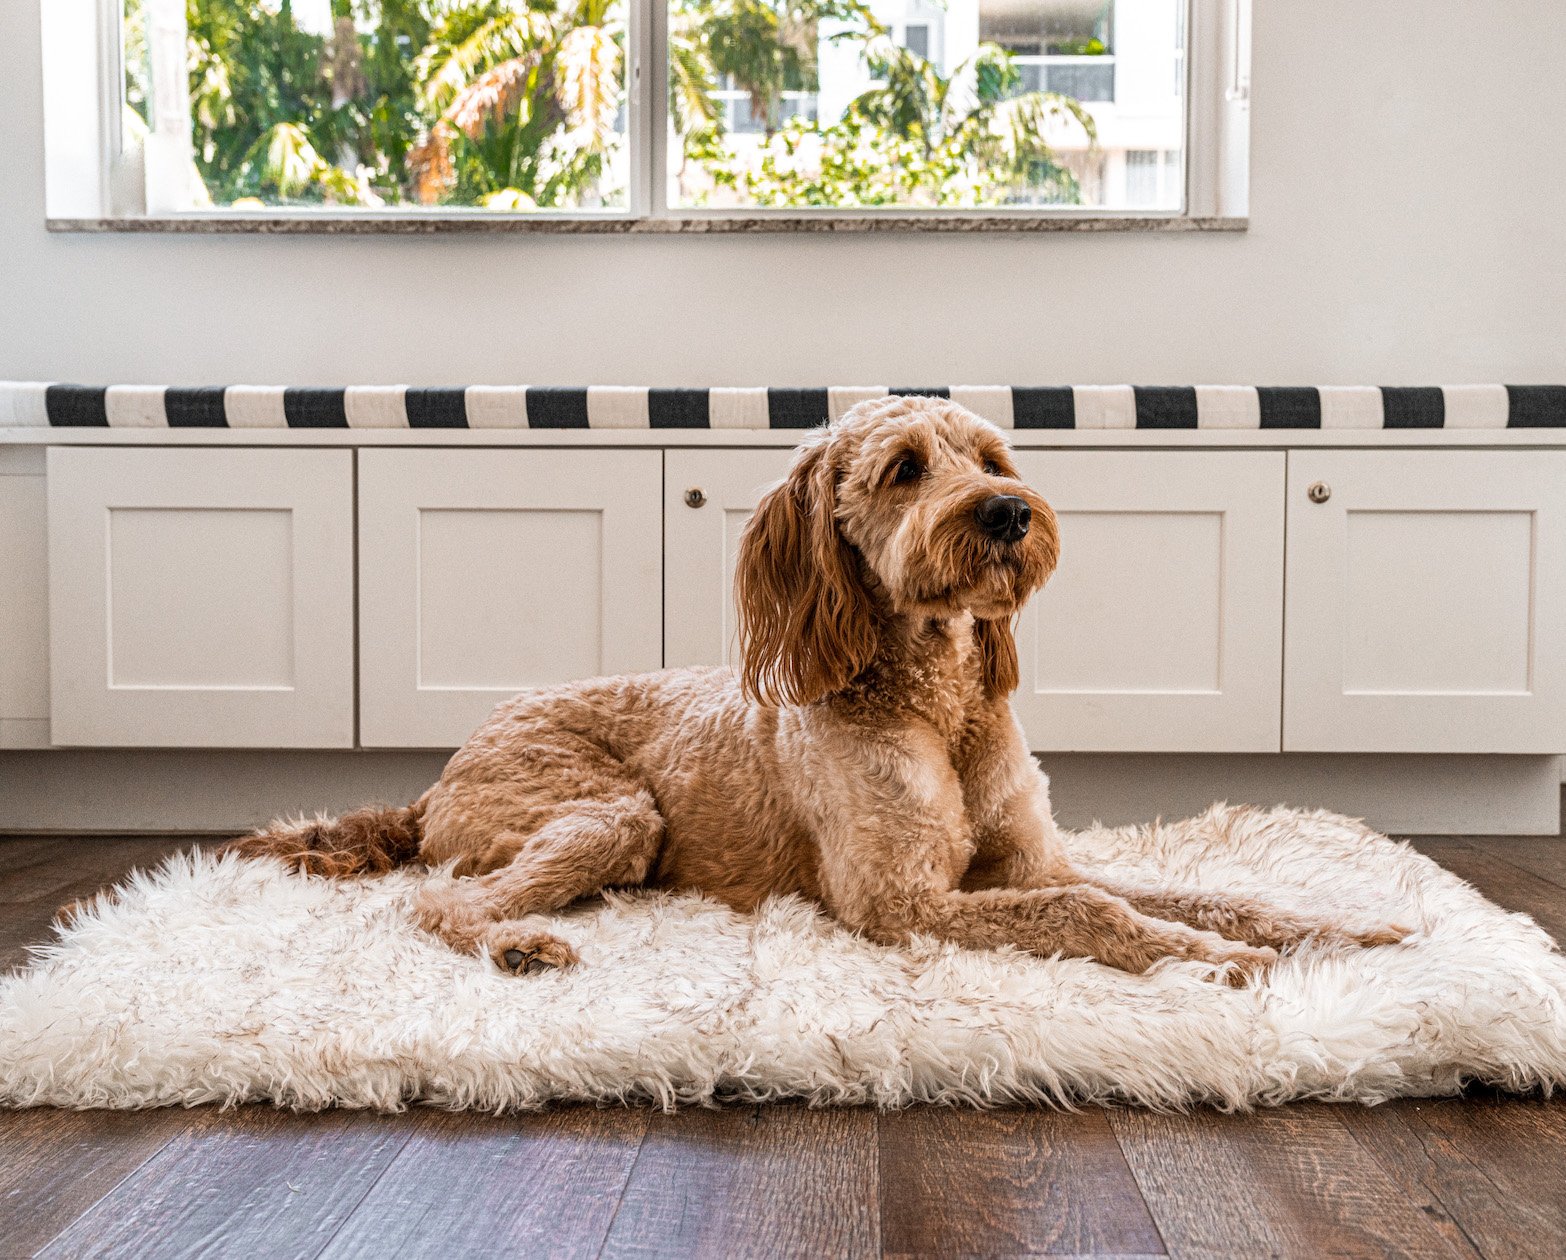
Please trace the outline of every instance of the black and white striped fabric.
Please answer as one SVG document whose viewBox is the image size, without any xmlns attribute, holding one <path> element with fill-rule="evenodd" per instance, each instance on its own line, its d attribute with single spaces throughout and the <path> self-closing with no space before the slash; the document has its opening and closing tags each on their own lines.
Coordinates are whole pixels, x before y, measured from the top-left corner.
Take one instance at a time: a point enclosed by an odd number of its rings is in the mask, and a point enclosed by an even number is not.
<svg viewBox="0 0 1566 1260">
<path fill-rule="evenodd" d="M 1111 386 L 1013 386 L 761 388 L 690 388 L 517 386 L 304 388 L 246 385 L 199 387 L 0 382 L 0 426 L 277 429 L 663 429 L 798 430 L 833 421 L 857 402 L 891 393 L 948 397 L 1003 427 L 1019 429 L 1481 429 L 1566 427 L 1566 385 L 1397 387 Z"/>
</svg>

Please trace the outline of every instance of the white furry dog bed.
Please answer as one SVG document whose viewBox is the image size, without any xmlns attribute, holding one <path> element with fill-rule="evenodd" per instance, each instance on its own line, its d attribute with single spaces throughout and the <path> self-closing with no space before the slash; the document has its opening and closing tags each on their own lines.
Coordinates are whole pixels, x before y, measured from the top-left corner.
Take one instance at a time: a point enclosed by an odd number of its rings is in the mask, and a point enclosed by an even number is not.
<svg viewBox="0 0 1566 1260">
<path fill-rule="evenodd" d="M 1407 944 L 1353 953 L 1308 953 L 1283 960 L 1262 986 L 1238 991 L 1207 981 L 1195 964 L 1168 964 L 1141 978 L 1080 960 L 1050 961 L 929 944 L 890 950 L 863 941 L 792 898 L 745 917 L 693 896 L 625 895 L 557 917 L 557 929 L 579 946 L 583 967 L 516 979 L 446 949 L 411 926 L 408 907 L 425 871 L 347 884 L 300 878 L 273 865 L 199 856 L 173 859 L 64 932 L 31 969 L 0 981 L 0 1103 L 121 1107 L 264 1099 L 295 1107 L 397 1107 L 410 1100 L 489 1109 L 538 1105 L 552 1099 L 652 1098 L 666 1104 L 729 1097 L 868 1102 L 1120 1099 L 1166 1107 L 1204 1101 L 1232 1107 L 1311 1096 L 1363 1100 L 1454 1091 L 1470 1078 L 1521 1090 L 1566 1080 L 1566 962 L 1532 921 L 1503 911 L 1417 853 L 1334 815 L 1215 807 L 1200 819 L 1148 829 L 1091 830 L 1068 842 L 1081 865 L 1155 883 L 1242 889 L 1297 908 L 1417 926 Z"/>
</svg>

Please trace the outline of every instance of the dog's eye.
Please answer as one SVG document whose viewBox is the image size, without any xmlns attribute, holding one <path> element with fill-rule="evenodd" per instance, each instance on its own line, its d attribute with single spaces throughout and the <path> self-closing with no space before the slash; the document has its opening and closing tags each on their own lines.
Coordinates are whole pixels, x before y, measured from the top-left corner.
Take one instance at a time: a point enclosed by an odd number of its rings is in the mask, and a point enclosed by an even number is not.
<svg viewBox="0 0 1566 1260">
<path fill-rule="evenodd" d="M 985 475 L 995 477 L 1003 476 L 1003 472 L 999 464 L 994 459 L 986 459 L 983 463 L 982 468 Z"/>
<path fill-rule="evenodd" d="M 909 457 L 903 459 L 896 467 L 893 479 L 893 484 L 905 484 L 916 480 L 923 476 L 925 470 L 923 465 L 916 459 Z"/>
</svg>

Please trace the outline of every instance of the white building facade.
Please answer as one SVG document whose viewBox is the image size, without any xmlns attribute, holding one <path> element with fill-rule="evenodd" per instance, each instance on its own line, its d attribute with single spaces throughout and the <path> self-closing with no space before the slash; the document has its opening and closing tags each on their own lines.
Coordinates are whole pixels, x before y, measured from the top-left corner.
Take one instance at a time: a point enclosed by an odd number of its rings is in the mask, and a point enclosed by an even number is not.
<svg viewBox="0 0 1566 1260">
<path fill-rule="evenodd" d="M 930 60 L 940 73 L 949 77 L 986 42 L 1010 50 L 1023 77 L 1022 89 L 1058 92 L 1079 101 L 1096 124 L 1095 144 L 1073 120 L 1054 125 L 1048 139 L 1064 163 L 1079 177 L 1084 206 L 1113 209 L 1177 211 L 1182 208 L 1185 101 L 1185 4 L 1180 0 L 882 0 L 870 0 L 873 13 L 897 43 Z M 837 39 L 848 27 L 823 23 L 818 35 L 819 92 L 785 92 L 779 118 L 800 115 L 829 121 L 841 117 L 851 101 L 873 85 L 858 41 Z M 737 153 L 760 142 L 766 121 L 753 116 L 746 93 L 725 90 L 729 143 Z"/>
</svg>

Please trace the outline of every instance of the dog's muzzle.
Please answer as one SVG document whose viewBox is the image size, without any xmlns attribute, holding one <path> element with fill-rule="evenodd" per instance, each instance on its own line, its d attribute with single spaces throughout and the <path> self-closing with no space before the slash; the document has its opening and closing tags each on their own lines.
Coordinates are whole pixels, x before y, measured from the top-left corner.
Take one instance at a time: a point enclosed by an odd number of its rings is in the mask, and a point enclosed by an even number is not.
<svg viewBox="0 0 1566 1260">
<path fill-rule="evenodd" d="M 975 519 L 986 536 L 997 541 L 1010 543 L 1018 541 L 1028 533 L 1032 516 L 1032 509 L 1024 499 L 1011 495 L 995 495 L 984 500 L 975 508 Z"/>
</svg>

